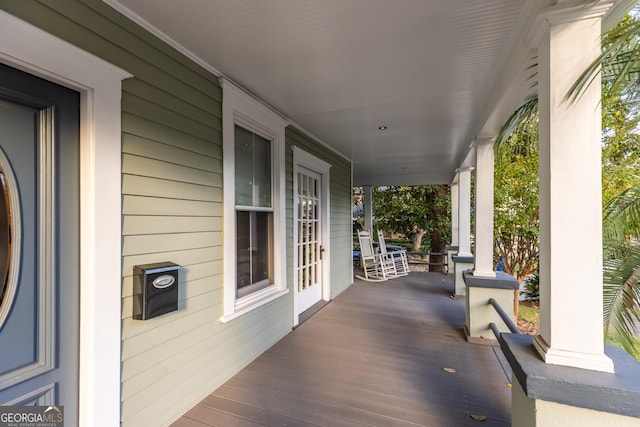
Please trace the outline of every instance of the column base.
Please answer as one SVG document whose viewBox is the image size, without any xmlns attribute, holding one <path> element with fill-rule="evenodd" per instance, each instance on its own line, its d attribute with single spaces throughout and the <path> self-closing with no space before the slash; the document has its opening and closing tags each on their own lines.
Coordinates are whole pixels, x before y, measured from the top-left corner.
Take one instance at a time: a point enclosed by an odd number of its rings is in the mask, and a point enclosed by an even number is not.
<svg viewBox="0 0 640 427">
<path fill-rule="evenodd" d="M 492 298 L 508 313 L 513 317 L 514 313 L 514 290 L 518 288 L 518 281 L 509 274 L 502 272 L 494 273 L 496 277 L 477 277 L 469 270 L 463 273 L 466 291 L 465 330 L 467 337 L 467 341 L 472 343 L 493 344 L 497 343 L 497 339 L 488 324 L 494 323 L 500 331 L 509 331 L 508 327 L 495 309 L 488 301 Z"/>
<path fill-rule="evenodd" d="M 452 295 L 457 296 L 462 296 L 466 295 L 466 288 L 464 282 L 463 276 L 463 272 L 472 268 L 474 264 L 474 259 L 473 255 L 467 256 L 453 255 L 452 257 L 454 265 L 454 287 L 452 291 Z"/>
<path fill-rule="evenodd" d="M 527 397 L 518 381 L 514 376 L 512 380 L 512 427 L 553 427 L 557 426 L 570 427 L 599 427 L 606 426 L 627 427 L 638 426 L 639 419 L 620 415 L 556 403 L 538 399 L 531 399 Z"/>
<path fill-rule="evenodd" d="M 496 276 L 496 272 L 492 270 L 481 270 L 473 268 L 473 276 L 478 277 L 495 278 Z"/>
<path fill-rule="evenodd" d="M 452 257 L 458 253 L 459 247 L 453 245 L 449 245 L 445 247 L 445 250 L 447 254 L 447 275 L 453 273 L 455 268 L 453 259 Z"/>
<path fill-rule="evenodd" d="M 590 354 L 573 352 L 555 349 L 550 347 L 540 335 L 534 337 L 533 344 L 535 348 L 547 364 L 572 367 L 610 373 L 614 373 L 614 365 L 612 360 L 605 355 Z"/>
<path fill-rule="evenodd" d="M 595 427 L 606 426 L 627 427 L 640 425 L 640 385 L 640 363 L 624 351 L 616 347 L 605 345 L 605 352 L 615 366 L 616 374 L 549 364 L 542 361 L 533 347 L 533 338 L 527 335 L 515 334 L 501 334 L 500 343 L 503 352 L 513 371 L 512 390 L 512 425 L 518 427 L 550 427 L 559 425 L 573 427 Z"/>
<path fill-rule="evenodd" d="M 469 330 L 468 326 L 466 324 L 464 328 L 466 342 L 472 344 L 483 345 L 498 346 L 499 343 L 490 330 L 486 335 L 486 338 L 484 335 L 478 336 L 474 336 Z"/>
</svg>

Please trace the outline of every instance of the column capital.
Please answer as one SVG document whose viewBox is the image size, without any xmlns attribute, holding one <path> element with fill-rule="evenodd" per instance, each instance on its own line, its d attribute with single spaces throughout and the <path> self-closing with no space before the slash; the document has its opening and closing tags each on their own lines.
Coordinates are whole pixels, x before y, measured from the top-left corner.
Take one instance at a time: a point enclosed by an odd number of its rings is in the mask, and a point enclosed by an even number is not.
<svg viewBox="0 0 640 427">
<path fill-rule="evenodd" d="M 485 137 L 480 137 L 476 138 L 475 142 L 475 146 L 484 145 L 494 144 L 495 140 L 495 136 L 483 136 Z"/>
<path fill-rule="evenodd" d="M 532 26 L 529 34 L 527 38 L 529 45 L 534 48 L 538 47 L 547 29 L 553 26 L 571 22 L 602 17 L 610 10 L 615 1 L 607 0 L 594 1 L 591 5 L 579 0 L 561 0 L 555 5 L 541 9 Z"/>
</svg>

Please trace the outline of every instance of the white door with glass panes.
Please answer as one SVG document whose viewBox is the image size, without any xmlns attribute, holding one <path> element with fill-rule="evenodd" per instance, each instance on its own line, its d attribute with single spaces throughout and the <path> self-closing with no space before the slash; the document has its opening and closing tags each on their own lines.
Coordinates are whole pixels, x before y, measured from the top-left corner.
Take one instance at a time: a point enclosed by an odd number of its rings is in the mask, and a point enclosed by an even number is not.
<svg viewBox="0 0 640 427">
<path fill-rule="evenodd" d="M 322 299 L 323 267 L 323 261 L 324 251 L 323 242 L 322 175 L 304 167 L 298 165 L 296 177 L 295 200 L 295 222 L 294 226 L 296 230 L 295 243 L 296 270 L 294 276 L 296 292 L 296 316 L 303 312 Z"/>
</svg>

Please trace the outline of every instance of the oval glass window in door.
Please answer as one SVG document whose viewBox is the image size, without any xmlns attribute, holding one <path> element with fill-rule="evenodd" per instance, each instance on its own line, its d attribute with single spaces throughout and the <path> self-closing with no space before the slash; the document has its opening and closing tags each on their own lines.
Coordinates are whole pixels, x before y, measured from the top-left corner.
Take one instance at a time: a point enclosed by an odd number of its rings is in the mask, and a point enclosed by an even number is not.
<svg viewBox="0 0 640 427">
<path fill-rule="evenodd" d="M 4 152 L 0 148 L 0 328 L 8 314 L 16 292 L 19 265 L 20 243 L 20 221 L 17 184 L 9 162 Z"/>
</svg>

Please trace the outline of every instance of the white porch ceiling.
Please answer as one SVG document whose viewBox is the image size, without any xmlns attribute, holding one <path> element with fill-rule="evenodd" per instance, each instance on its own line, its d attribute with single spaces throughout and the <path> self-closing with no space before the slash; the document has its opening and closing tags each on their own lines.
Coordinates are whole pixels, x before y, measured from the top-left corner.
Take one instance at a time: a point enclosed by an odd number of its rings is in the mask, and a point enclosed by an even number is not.
<svg viewBox="0 0 640 427">
<path fill-rule="evenodd" d="M 511 0 L 135 0 L 107 0 L 110 4 L 182 48 L 258 97 L 308 132 L 354 162 L 354 185 L 374 185 L 448 183 L 469 152 L 469 146 L 482 131 L 497 105 L 503 102 L 494 93 L 504 87 L 505 72 L 530 13 L 531 3 L 542 4 L 550 1 Z M 525 94 L 517 91 L 516 97 L 495 122 L 505 118 Z M 514 75 L 522 72 L 529 53 L 517 57 Z"/>
</svg>

